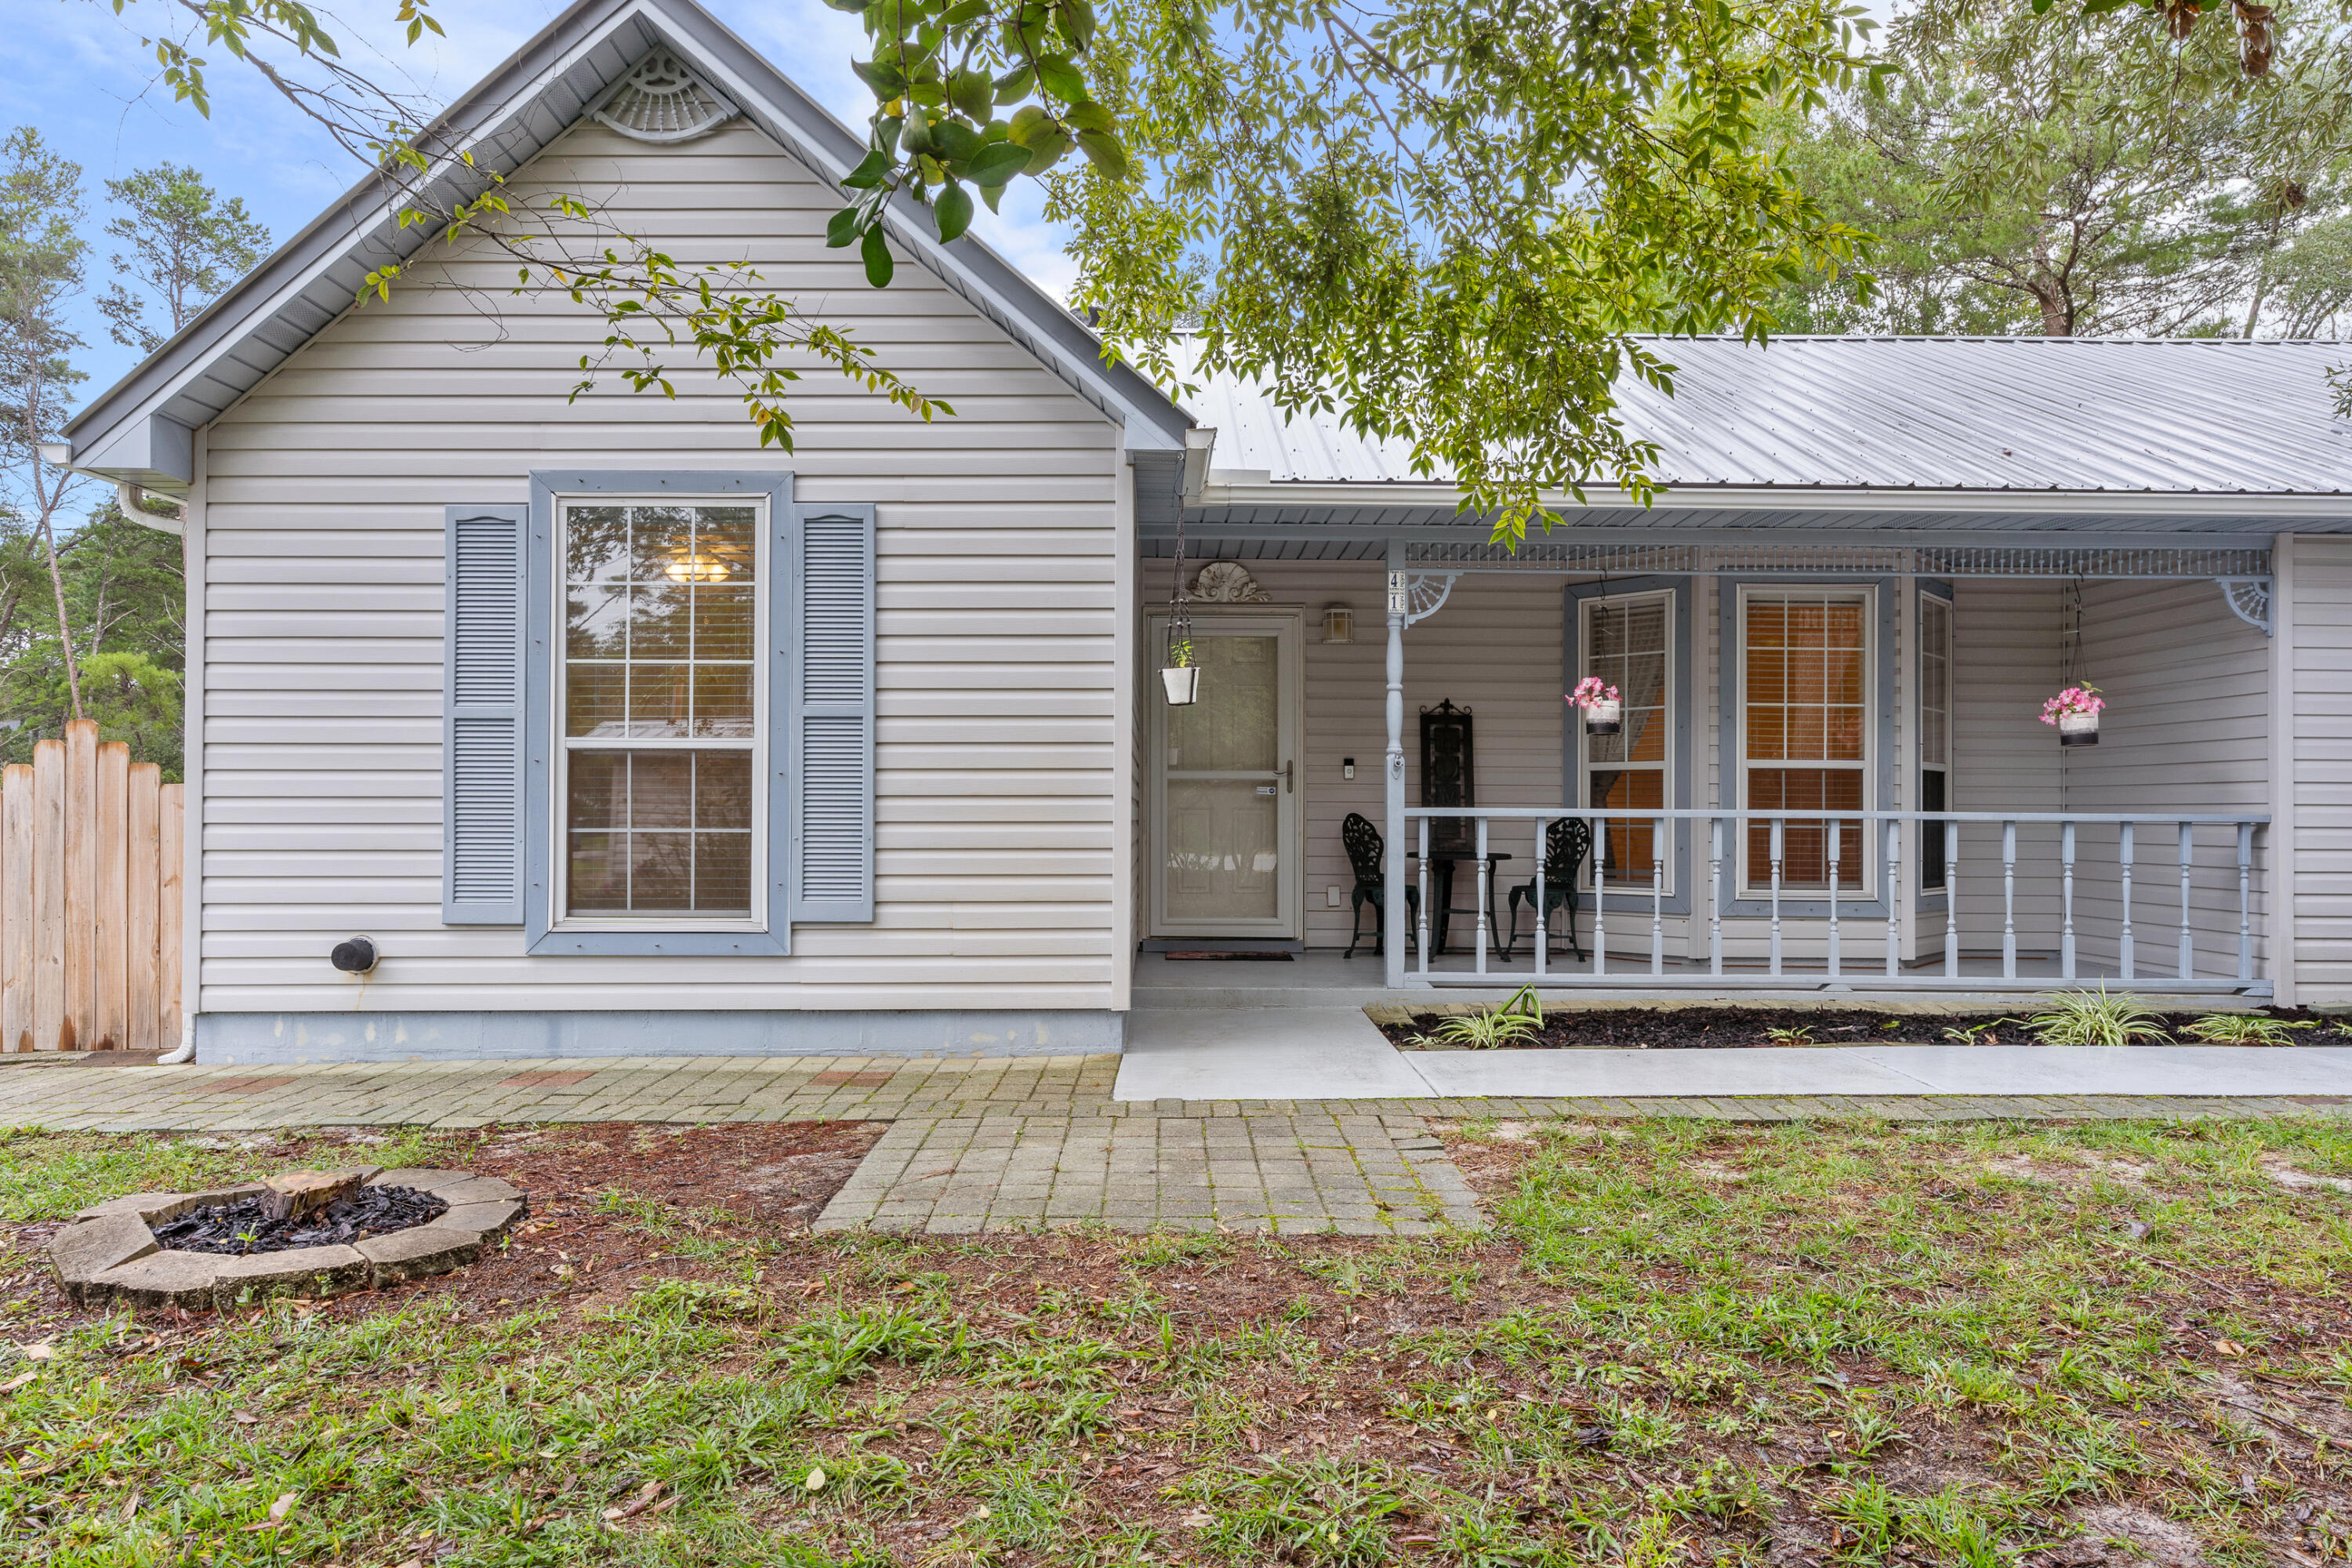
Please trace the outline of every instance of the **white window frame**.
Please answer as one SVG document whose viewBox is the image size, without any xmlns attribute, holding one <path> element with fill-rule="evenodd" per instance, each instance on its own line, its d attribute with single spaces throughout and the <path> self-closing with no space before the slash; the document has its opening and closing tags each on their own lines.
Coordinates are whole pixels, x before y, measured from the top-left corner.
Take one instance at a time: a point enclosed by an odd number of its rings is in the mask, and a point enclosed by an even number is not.
<svg viewBox="0 0 2352 1568">
<path fill-rule="evenodd" d="M 1862 810 L 1879 809 L 1881 660 L 1879 586 L 1870 584 L 1740 583 L 1734 622 L 1735 645 L 1727 653 L 1736 663 L 1731 762 L 1738 804 L 1735 809 L 1750 810 L 1750 768 L 1832 768 L 1857 770 L 1862 776 Z M 1782 759 L 1751 763 L 1748 752 L 1748 630 L 1750 604 L 1758 598 L 1856 603 L 1863 606 L 1864 647 L 1863 757 L 1853 763 Z M 1769 900 L 1770 864 L 1751 865 L 1746 824 L 1735 834 L 1736 898 Z M 1839 902 L 1857 904 L 1876 900 L 1883 891 L 1873 835 L 1865 820 L 1861 837 L 1861 878 L 1857 888 L 1838 889 Z M 1809 886 L 1793 889 L 1783 882 L 1782 900 L 1827 901 L 1828 889 Z"/>
<path fill-rule="evenodd" d="M 1658 600 L 1664 607 L 1664 668 L 1660 709 L 1664 737 L 1664 758 L 1659 763 L 1625 764 L 1626 771 L 1655 769 L 1661 779 L 1661 797 L 1669 810 L 1677 803 L 1679 713 L 1676 709 L 1679 677 L 1676 589 L 1665 586 L 1578 598 L 1577 668 L 1593 674 L 1591 636 L 1594 609 Z M 1597 765 L 1591 755 L 1591 738 L 1584 731 L 1580 710 L 1566 704 L 1574 735 L 1576 763 L 1575 799 L 1586 810 L 1601 809 L 1591 794 L 1591 775 Z M 1621 896 L 1650 896 L 1649 880 L 1601 883 L 1602 840 L 1598 831 L 1581 875 L 1585 889 Z M 1669 899 L 1677 895 L 1677 828 L 1670 818 L 1662 843 L 1653 848 L 1665 861 L 1664 892 Z M 1595 826 L 1605 832 L 1605 822 Z"/>
<path fill-rule="evenodd" d="M 768 900 L 760 895 L 769 876 L 770 792 L 762 787 L 774 739 L 771 731 L 771 603 L 774 596 L 771 573 L 777 569 L 770 544 L 773 521 L 769 496 L 758 493 L 656 494 L 560 492 L 552 498 L 555 530 L 549 628 L 551 753 L 552 760 L 550 810 L 551 931 L 637 932 L 765 932 Z M 752 708 L 750 876 L 753 912 L 750 918 L 703 917 L 651 910 L 621 915 L 571 915 L 568 911 L 569 760 L 573 750 L 742 751 L 743 743 L 731 738 L 567 737 L 568 526 L 570 510 L 574 507 L 751 507 L 754 511 Z"/>
</svg>

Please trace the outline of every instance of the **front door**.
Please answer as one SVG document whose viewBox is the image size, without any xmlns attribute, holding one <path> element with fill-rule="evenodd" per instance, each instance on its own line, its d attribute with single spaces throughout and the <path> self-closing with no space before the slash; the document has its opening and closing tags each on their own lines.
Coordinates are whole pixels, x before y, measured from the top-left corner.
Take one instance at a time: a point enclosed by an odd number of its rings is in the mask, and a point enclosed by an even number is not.
<svg viewBox="0 0 2352 1568">
<path fill-rule="evenodd" d="M 1150 708 L 1153 842 L 1150 930 L 1154 936 L 1297 939 L 1301 930 L 1297 761 L 1302 687 L 1302 623 L 1297 611 L 1221 612 L 1195 607 L 1192 634 L 1200 674 L 1195 703 L 1171 707 L 1155 668 L 1145 672 L 1144 697 Z M 1153 616 L 1145 646 L 1156 657 L 1165 639 L 1165 617 Z"/>
</svg>

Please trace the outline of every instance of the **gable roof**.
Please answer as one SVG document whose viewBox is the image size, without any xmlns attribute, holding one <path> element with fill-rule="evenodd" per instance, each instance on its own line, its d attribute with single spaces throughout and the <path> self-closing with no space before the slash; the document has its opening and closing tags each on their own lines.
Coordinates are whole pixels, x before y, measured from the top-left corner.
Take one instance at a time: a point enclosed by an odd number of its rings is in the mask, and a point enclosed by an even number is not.
<svg viewBox="0 0 2352 1568">
<path fill-rule="evenodd" d="M 1808 496 L 1899 492 L 1920 499 L 2004 498 L 2031 506 L 2066 497 L 2276 500 L 2352 496 L 2352 422 L 2336 416 L 2327 369 L 2352 360 L 2347 344 L 2267 340 L 1845 338 L 1784 336 L 1759 346 L 1732 337 L 1643 341 L 1677 371 L 1672 398 L 1627 376 L 1618 387 L 1628 433 L 1659 445 L 1660 507 L 1766 492 L 1769 505 L 1804 506 Z M 1450 477 L 1415 475 L 1405 443 L 1361 437 L 1331 415 L 1286 418 L 1265 388 L 1218 376 L 1186 401 L 1217 436 L 1210 489 L 1306 498 L 1310 488 L 1340 487 L 1373 501 L 1408 490 L 1451 491 Z M 1605 506 L 1616 492 L 1595 488 L 1593 503 Z"/>
<path fill-rule="evenodd" d="M 191 433 L 227 408 L 352 304 L 368 271 L 415 254 L 434 237 L 428 226 L 400 229 L 394 193 L 369 175 L 67 425 L 76 468 L 169 492 L 184 491 L 192 479 Z M 510 174 L 568 129 L 653 51 L 668 47 L 769 135 L 828 181 L 839 179 L 864 155 L 864 142 L 693 0 L 580 0 L 445 110 L 435 128 L 485 164 Z M 941 246 L 922 209 L 901 196 L 885 219 L 896 248 L 932 272 L 1105 414 L 1124 425 L 1129 451 L 1181 454 L 1192 418 L 1130 367 L 1104 363 L 1098 341 L 1052 298 L 974 237 Z M 441 199 L 462 200 L 478 192 L 480 178 L 454 164 L 435 184 Z"/>
</svg>

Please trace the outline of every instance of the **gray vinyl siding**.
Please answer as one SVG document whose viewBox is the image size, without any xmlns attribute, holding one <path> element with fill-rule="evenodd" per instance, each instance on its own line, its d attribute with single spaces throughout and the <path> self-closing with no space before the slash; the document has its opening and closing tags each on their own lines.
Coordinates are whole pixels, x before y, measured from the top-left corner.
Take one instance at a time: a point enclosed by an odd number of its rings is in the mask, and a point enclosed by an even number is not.
<svg viewBox="0 0 2352 1568">
<path fill-rule="evenodd" d="M 600 324 L 564 300 L 511 299 L 509 264 L 483 257 L 425 264 L 385 303 L 347 313 L 212 428 L 205 500 L 202 1003 L 206 1011 L 359 1009 L 1108 1007 L 1126 942 L 1113 926 L 1115 866 L 1127 805 L 1115 798 L 1118 429 L 929 274 L 908 264 L 889 291 L 867 289 L 853 256 L 821 245 L 834 195 L 761 134 L 742 125 L 675 150 L 575 129 L 518 180 L 520 187 L 585 190 L 627 228 L 689 259 L 750 259 L 958 412 L 927 426 L 813 363 L 792 398 L 800 450 L 761 449 L 732 392 L 684 366 L 675 401 L 612 383 L 567 405 L 579 354 L 594 350 Z M 792 470 L 803 502 L 878 504 L 877 912 L 871 926 L 804 926 L 789 959 L 525 958 L 520 930 L 446 928 L 440 921 L 443 507 L 526 500 L 531 468 L 583 467 Z M 331 941 L 358 931 L 376 936 L 386 961 L 364 984 L 334 973 L 324 959 Z"/>
<path fill-rule="evenodd" d="M 2063 808 L 2055 731 L 2038 721 L 2042 702 L 2057 689 L 2060 653 L 2058 584 L 2046 580 L 1964 579 L 1955 582 L 1951 809 L 1962 811 L 2055 812 Z M 1963 955 L 1999 953 L 2004 916 L 1999 825 L 1965 824 L 1961 830 L 1959 859 L 1952 871 L 1958 896 Z M 2047 847 L 2021 829 L 2016 904 L 2021 952 L 2055 952 L 2060 900 L 2058 881 Z M 1921 953 L 1932 962 L 1943 957 L 1943 918 L 1930 914 L 1920 921 Z"/>
<path fill-rule="evenodd" d="M 2308 1005 L 2338 1005 L 2352 1003 L 2352 538 L 2303 534 L 2294 540 L 2291 674 L 2293 710 L 2292 768 L 2295 853 L 2294 942 L 2298 999 Z"/>
<path fill-rule="evenodd" d="M 2109 700 L 2098 747 L 2059 749 L 2065 810 L 2269 814 L 2268 701 L 2270 647 L 2263 634 L 2233 615 L 2211 582 L 2110 581 L 2087 584 L 2084 589 L 2083 672 Z M 2177 827 L 2144 824 L 2137 830 L 2133 900 L 2137 973 L 2176 974 L 2180 913 Z M 2190 919 L 2197 971 L 2205 976 L 2235 973 L 2239 941 L 2235 835 L 2224 826 L 2195 829 Z M 2084 962 L 2113 963 L 2121 918 L 2114 828 L 2083 829 L 2078 845 L 2076 925 Z M 2257 964 L 2265 960 L 2264 840 L 2258 835 L 2250 897 Z"/>
</svg>

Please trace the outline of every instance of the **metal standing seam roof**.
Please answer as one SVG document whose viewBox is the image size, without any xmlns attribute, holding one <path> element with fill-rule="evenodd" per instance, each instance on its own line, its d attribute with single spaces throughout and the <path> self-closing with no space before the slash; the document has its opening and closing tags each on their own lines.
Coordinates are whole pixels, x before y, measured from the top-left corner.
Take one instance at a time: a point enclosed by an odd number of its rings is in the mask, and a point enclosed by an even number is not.
<svg viewBox="0 0 2352 1568">
<path fill-rule="evenodd" d="M 2294 340 L 1786 337 L 1758 345 L 1729 338 L 1642 340 L 1676 370 L 1673 397 L 1629 376 L 1620 384 L 1621 416 L 1629 432 L 1661 447 L 1653 477 L 1673 488 L 2329 496 L 2352 492 L 2352 422 L 2336 416 L 2328 368 L 2352 363 L 2352 344 Z M 1362 437 L 1332 413 L 1286 418 L 1265 388 L 1220 375 L 1182 402 L 1216 434 L 1215 470 L 1261 470 L 1273 484 L 1443 484 L 1451 475 L 1415 475 L 1405 442 Z"/>
</svg>

